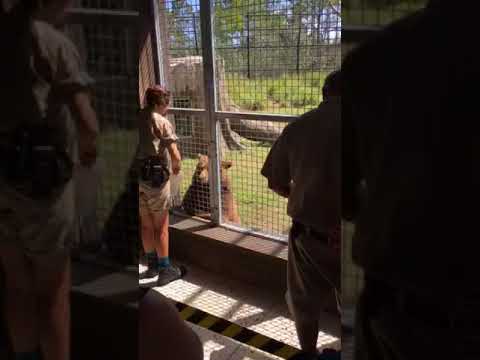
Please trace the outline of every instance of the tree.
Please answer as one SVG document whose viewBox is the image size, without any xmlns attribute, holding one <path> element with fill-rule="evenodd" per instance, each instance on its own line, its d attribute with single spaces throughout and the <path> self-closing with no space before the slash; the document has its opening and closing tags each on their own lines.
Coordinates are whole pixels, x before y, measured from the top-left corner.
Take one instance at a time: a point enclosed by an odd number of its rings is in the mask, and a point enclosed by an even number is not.
<svg viewBox="0 0 480 360">
<path fill-rule="evenodd" d="M 199 47 L 200 46 L 198 37 L 194 36 L 198 33 L 198 26 L 195 17 L 199 15 L 188 0 L 175 0 L 177 1 L 168 2 L 166 7 L 169 33 L 170 36 L 169 41 L 170 42 L 169 46 L 172 52 L 178 56 L 183 55 L 190 55 L 189 52 Z"/>
<path fill-rule="evenodd" d="M 284 0 L 280 1 L 264 0 L 224 0 L 216 3 L 215 36 L 218 53 L 226 56 L 227 68 L 245 72 L 249 75 L 269 71 L 275 67 L 285 71 L 310 69 L 316 65 L 315 59 L 316 55 L 314 47 L 323 43 L 328 43 L 330 30 L 326 27 L 324 14 L 329 13 L 330 20 L 334 21 L 340 17 L 340 0 L 320 0 L 316 1 L 298 0 Z M 337 21 L 339 30 L 341 21 Z M 236 56 L 231 56 L 234 49 Z"/>
</svg>

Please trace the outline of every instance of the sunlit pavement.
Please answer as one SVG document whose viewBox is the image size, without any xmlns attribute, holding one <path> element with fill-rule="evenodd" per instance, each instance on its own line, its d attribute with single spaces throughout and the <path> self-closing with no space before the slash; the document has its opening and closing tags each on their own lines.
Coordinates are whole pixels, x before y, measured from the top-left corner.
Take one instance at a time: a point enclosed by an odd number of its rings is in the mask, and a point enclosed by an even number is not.
<svg viewBox="0 0 480 360">
<path fill-rule="evenodd" d="M 278 294 L 273 294 L 266 289 L 262 289 L 207 272 L 201 269 L 189 267 L 186 277 L 163 287 L 154 289 L 172 300 L 183 303 L 218 317 L 225 319 L 261 334 L 295 347 L 299 347 L 295 327 L 282 296 Z M 199 335 L 204 345 L 205 360 L 243 360 L 280 359 L 280 358 L 258 350 L 193 324 L 189 324 Z M 337 323 L 338 319 L 331 315 L 325 313 L 325 322 L 319 336 L 317 345 L 319 349 L 326 347 L 340 349 L 340 343 Z M 141 264 L 140 272 L 144 270 Z"/>
</svg>

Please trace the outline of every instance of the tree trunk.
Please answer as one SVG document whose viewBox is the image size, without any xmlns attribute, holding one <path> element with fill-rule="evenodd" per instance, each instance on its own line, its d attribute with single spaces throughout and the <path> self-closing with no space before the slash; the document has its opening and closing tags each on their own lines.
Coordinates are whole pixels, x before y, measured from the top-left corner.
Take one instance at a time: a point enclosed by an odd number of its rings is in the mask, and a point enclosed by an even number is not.
<svg viewBox="0 0 480 360">
<path fill-rule="evenodd" d="M 225 145 L 228 150 L 244 150 L 245 146 L 241 144 L 240 139 L 241 141 L 241 137 L 239 134 L 232 130 L 231 126 L 230 121 L 229 119 L 226 119 L 221 122 L 221 134 L 223 141 Z"/>
<path fill-rule="evenodd" d="M 234 131 L 240 135 L 240 136 L 251 140 L 264 142 L 271 143 L 275 142 L 282 132 L 287 123 L 272 122 L 268 121 L 247 120 L 243 119 L 236 119 L 231 125 Z"/>
</svg>

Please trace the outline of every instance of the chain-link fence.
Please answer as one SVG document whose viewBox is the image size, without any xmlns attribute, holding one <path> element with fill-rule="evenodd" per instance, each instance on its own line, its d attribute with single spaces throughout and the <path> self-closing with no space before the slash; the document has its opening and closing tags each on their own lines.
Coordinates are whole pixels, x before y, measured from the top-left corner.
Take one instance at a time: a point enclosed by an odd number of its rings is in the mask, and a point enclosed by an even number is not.
<svg viewBox="0 0 480 360">
<path fill-rule="evenodd" d="M 209 173 L 208 159 L 198 154 L 212 156 L 211 129 L 206 109 L 208 105 L 204 79 L 205 62 L 209 54 L 214 58 L 216 99 L 214 112 L 218 126 L 217 143 L 219 167 L 218 186 L 222 223 L 244 231 L 253 231 L 284 240 L 291 222 L 286 214 L 286 200 L 268 190 L 266 180 L 260 175 L 260 170 L 273 143 L 281 133 L 286 124 L 297 116 L 317 106 L 321 101 L 321 90 L 325 75 L 339 67 L 341 20 L 339 2 L 307 1 L 211 1 L 214 15 L 211 29 L 204 27 L 199 1 L 160 1 L 160 14 L 166 21 L 162 31 L 168 34 L 166 48 L 162 55 L 169 63 L 168 75 L 165 80 L 173 93 L 173 121 L 180 139 L 180 147 L 184 157 L 183 166 L 184 175 L 180 194 L 184 211 L 191 215 L 211 216 L 212 177 Z M 215 45 L 211 48 L 202 42 L 210 37 Z"/>
</svg>

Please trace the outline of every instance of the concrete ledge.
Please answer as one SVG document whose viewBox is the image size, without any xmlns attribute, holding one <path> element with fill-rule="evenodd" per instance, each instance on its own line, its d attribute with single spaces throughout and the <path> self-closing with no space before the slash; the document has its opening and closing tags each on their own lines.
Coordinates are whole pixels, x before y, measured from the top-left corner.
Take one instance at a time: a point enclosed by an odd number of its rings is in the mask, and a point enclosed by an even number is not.
<svg viewBox="0 0 480 360">
<path fill-rule="evenodd" d="M 170 243 L 172 257 L 187 264 L 192 264 L 213 272 L 227 275 L 241 281 L 282 293 L 286 290 L 287 254 L 288 247 L 284 244 L 276 241 L 265 239 L 244 234 L 218 227 L 213 227 L 208 223 L 195 219 L 171 216 Z"/>
</svg>

